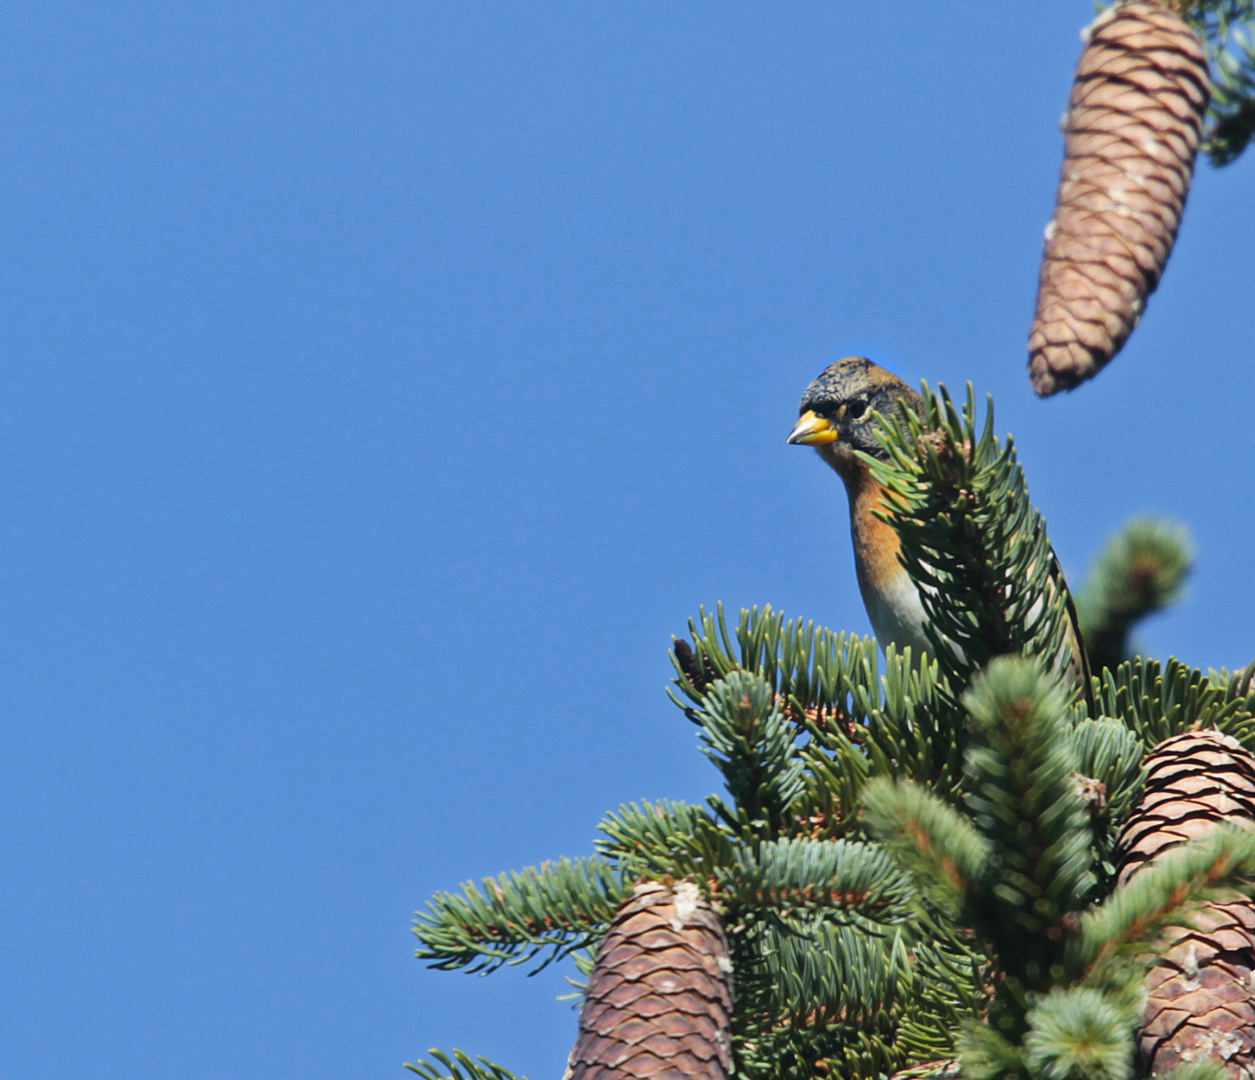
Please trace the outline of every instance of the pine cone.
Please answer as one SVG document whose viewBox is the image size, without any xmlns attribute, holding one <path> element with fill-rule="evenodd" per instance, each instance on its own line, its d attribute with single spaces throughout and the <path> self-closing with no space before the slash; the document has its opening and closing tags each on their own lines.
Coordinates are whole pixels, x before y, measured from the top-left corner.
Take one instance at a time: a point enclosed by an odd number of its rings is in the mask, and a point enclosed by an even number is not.
<svg viewBox="0 0 1255 1080">
<path fill-rule="evenodd" d="M 565 1080 L 727 1080 L 730 1073 L 730 1028 L 733 996 L 728 944 L 721 920 L 693 884 L 682 882 L 671 887 L 657 882 L 643 882 L 619 910 L 598 951 Z"/>
<path fill-rule="evenodd" d="M 1169 932 L 1171 944 L 1145 976 L 1148 1001 L 1138 1043 L 1144 1076 L 1162 1073 L 1181 1063 L 1212 1058 L 1241 1080 L 1255 1080 L 1255 905 L 1244 899 L 1231 902 L 1206 904 L 1192 919 L 1192 928 L 1174 927 Z M 1234 739 L 1213 730 L 1186 732 L 1163 741 L 1147 758 L 1147 779 L 1144 796 L 1122 831 L 1119 845 L 1123 852 L 1120 881 L 1124 882 L 1166 850 L 1199 836 L 1221 822 L 1255 824 L 1255 758 Z"/>
<path fill-rule="evenodd" d="M 1175 13 L 1159 3 L 1133 0 L 1115 6 L 1094 22 L 1076 73 L 1066 121 L 1065 157 L 1055 212 L 1047 231 L 1035 316 L 1029 339 L 1030 379 L 1039 396 L 1048 396 L 1090 379 L 1121 349 L 1134 327 L 1169 258 L 1184 208 L 1210 96 L 1209 64 L 1197 34 Z"/>
</svg>

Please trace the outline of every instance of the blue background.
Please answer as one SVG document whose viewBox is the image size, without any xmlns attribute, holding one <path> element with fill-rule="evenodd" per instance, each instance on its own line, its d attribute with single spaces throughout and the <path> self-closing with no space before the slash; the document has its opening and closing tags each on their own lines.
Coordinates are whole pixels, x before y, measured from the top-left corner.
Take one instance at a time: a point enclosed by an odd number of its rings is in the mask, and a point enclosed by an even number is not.
<svg viewBox="0 0 1255 1080">
<path fill-rule="evenodd" d="M 1151 508 L 1189 522 L 1200 550 L 1189 602 L 1144 628 L 1146 648 L 1203 665 L 1242 665 L 1254 654 L 1252 343 L 1255 153 L 1223 173 L 1202 167 L 1173 262 L 1132 344 L 1094 384 L 1043 404 L 1027 389 L 1024 347 L 1062 146 L 1058 127 L 1090 2 L 873 4 L 315 2 L 107 3 L 14 0 L 0 14 L 3 391 L 0 395 L 0 680 L 5 716 L 0 754 L 0 1073 L 17 1078 L 395 1078 L 429 1046 L 462 1046 L 538 1078 L 559 1075 L 576 1026 L 560 971 L 479 978 L 429 971 L 412 958 L 411 914 L 437 888 L 589 848 L 599 816 L 626 799 L 704 796 L 716 783 L 687 723 L 664 699 L 669 641 L 701 603 L 771 603 L 841 629 L 868 630 L 851 572 L 843 493 L 815 455 L 783 443 L 803 387 L 832 358 L 866 352 L 902 374 L 995 393 L 1000 430 L 1016 432 L 1034 494 L 1074 577 L 1126 515 Z"/>
</svg>

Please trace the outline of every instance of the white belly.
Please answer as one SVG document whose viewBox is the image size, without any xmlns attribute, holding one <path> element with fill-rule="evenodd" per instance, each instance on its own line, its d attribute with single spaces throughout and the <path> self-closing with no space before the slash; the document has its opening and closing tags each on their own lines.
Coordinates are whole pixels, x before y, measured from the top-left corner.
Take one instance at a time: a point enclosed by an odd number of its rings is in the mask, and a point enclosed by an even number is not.
<svg viewBox="0 0 1255 1080">
<path fill-rule="evenodd" d="M 923 628 L 926 622 L 926 615 L 918 592 L 910 577 L 903 573 L 894 576 L 891 582 L 878 591 L 862 590 L 865 606 L 875 634 L 882 649 L 893 643 L 899 652 L 908 646 L 917 657 L 922 652 L 931 654 L 931 648 Z"/>
</svg>

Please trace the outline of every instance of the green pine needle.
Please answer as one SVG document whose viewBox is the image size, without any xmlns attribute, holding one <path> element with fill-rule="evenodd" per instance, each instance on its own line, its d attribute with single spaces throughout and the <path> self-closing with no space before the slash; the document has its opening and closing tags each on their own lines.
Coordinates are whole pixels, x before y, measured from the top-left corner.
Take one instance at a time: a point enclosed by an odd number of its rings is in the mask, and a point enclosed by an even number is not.
<svg viewBox="0 0 1255 1080">
<path fill-rule="evenodd" d="M 1139 796 L 1144 775 L 1142 763 L 1146 748 L 1135 732 L 1119 721 L 1104 717 L 1099 719 L 1082 719 L 1072 730 L 1070 737 L 1075 768 L 1080 777 L 1094 781 L 1101 785 L 1101 805 L 1088 804 L 1089 813 L 1119 823 L 1125 819 Z"/>
<path fill-rule="evenodd" d="M 1178 924 L 1195 902 L 1220 895 L 1243 879 L 1255 876 L 1255 834 L 1229 826 L 1218 826 L 1205 837 L 1166 852 L 1116 889 L 1102 906 L 1085 912 L 1080 921 L 1080 933 L 1070 940 L 1069 947 L 1073 966 L 1088 969 L 1142 947 L 1165 926 Z"/>
<path fill-rule="evenodd" d="M 1165 739 L 1191 729 L 1214 728 L 1235 738 L 1248 749 L 1255 750 L 1255 694 L 1241 694 L 1237 679 L 1227 679 L 1222 675 L 1214 681 L 1201 671 L 1171 658 L 1165 664 L 1140 658 L 1120 665 L 1115 671 L 1106 669 L 1098 683 L 1097 709 L 1100 714 L 1120 720 L 1141 739 L 1147 751 Z"/>
<path fill-rule="evenodd" d="M 1140 1010 L 1132 1011 L 1112 996 L 1087 986 L 1053 990 L 1042 998 L 1028 1014 L 1029 1030 L 1024 1040 L 1026 1063 L 1033 1074 L 1045 1080 L 1127 1080 L 1132 1075 L 1134 1051 L 1133 1031 L 1140 1018 Z"/>
<path fill-rule="evenodd" d="M 1076 602 L 1092 670 L 1100 673 L 1105 666 L 1114 669 L 1128 657 L 1130 631 L 1138 622 L 1178 601 L 1193 564 L 1193 543 L 1185 526 L 1146 515 L 1129 521 L 1120 532 L 1110 539 L 1094 563 Z"/>
<path fill-rule="evenodd" d="M 742 909 L 757 909 L 774 915 L 826 911 L 834 916 L 856 914 L 877 923 L 888 925 L 905 923 L 912 918 L 915 888 L 887 851 L 876 845 L 846 840 L 830 841 L 787 839 L 760 845 L 757 850 L 740 849 L 736 866 L 724 872 L 721 882 L 720 898 Z"/>
<path fill-rule="evenodd" d="M 972 1022 L 965 1026 L 959 1044 L 963 1080 L 1030 1080 L 1031 1075 L 1026 1068 L 1022 1046 L 997 1032 L 987 1024 Z"/>
<path fill-rule="evenodd" d="M 1092 863 L 1099 880 L 1098 895 L 1106 895 L 1114 885 L 1118 870 L 1117 841 L 1120 828 L 1140 796 L 1145 775 L 1143 763 L 1146 748 L 1135 732 L 1119 721 L 1105 718 L 1081 720 L 1071 732 L 1072 753 L 1076 772 L 1073 779 L 1087 810 L 1091 825 Z"/>
<path fill-rule="evenodd" d="M 416 1063 L 405 1063 L 404 1067 L 427 1080 L 526 1080 L 484 1057 L 478 1056 L 473 1059 L 463 1051 L 455 1049 L 451 1055 L 433 1047 L 428 1052 L 435 1061 L 421 1059 Z"/>
<path fill-rule="evenodd" d="M 680 695 L 699 707 L 710 684 L 734 671 L 751 671 L 766 681 L 775 693 L 801 710 L 843 710 L 854 687 L 868 687 L 874 694 L 877 681 L 877 649 L 875 640 L 825 629 L 799 618 L 791 620 L 769 606 L 741 611 L 738 626 L 730 631 L 721 603 L 713 614 L 702 608 L 697 619 L 688 621 L 693 644 L 677 639 L 672 655 L 679 694 L 672 693 L 673 700 L 688 711 L 691 719 L 700 722 Z"/>
<path fill-rule="evenodd" d="M 979 959 L 957 946 L 926 941 L 910 943 L 906 930 L 888 930 L 856 920 L 839 924 L 791 919 L 786 922 L 766 922 L 733 937 L 737 975 L 738 1019 L 734 1042 L 740 1075 L 775 1080 L 811 1080 L 818 1075 L 864 1080 L 878 1080 L 910 1064 L 954 1055 L 954 1031 L 979 1013 L 982 1001 Z"/>
<path fill-rule="evenodd" d="M 482 888 L 471 882 L 464 883 L 461 893 L 439 892 L 429 901 L 427 910 L 416 914 L 413 931 L 422 944 L 415 955 L 439 969 L 489 973 L 505 965 L 522 964 L 538 956 L 544 957 L 536 970 L 596 941 L 610 923 L 619 904 L 630 894 L 631 884 L 621 872 L 599 858 L 569 859 L 483 879 Z"/>
<path fill-rule="evenodd" d="M 1076 768 L 1067 704 L 1054 679 L 1023 658 L 1005 657 L 994 661 L 975 681 L 964 701 L 979 731 L 967 758 L 973 785 L 968 804 L 978 827 L 993 847 L 991 879 L 997 914 L 985 928 L 1005 969 L 1022 974 L 1030 985 L 1047 977 L 1053 950 L 1046 943 L 1047 932 L 1066 914 L 1080 909 L 1094 889 L 1089 823 L 1075 782 Z"/>
<path fill-rule="evenodd" d="M 598 826 L 603 836 L 595 845 L 600 855 L 616 862 L 632 876 L 657 878 L 668 876 L 678 879 L 708 877 L 721 868 L 736 864 L 736 846 L 705 808 L 685 803 L 662 800 L 629 804 L 609 813 Z"/>
<path fill-rule="evenodd" d="M 965 901 L 983 887 L 992 847 L 963 814 L 918 784 L 881 778 L 870 783 L 865 792 L 865 822 L 870 831 L 881 839 L 903 864 L 917 875 L 933 900 L 952 912 L 957 912 Z"/>
<path fill-rule="evenodd" d="M 786 720 L 779 699 L 768 682 L 756 673 L 732 671 L 713 684 L 702 699 L 701 738 L 704 752 L 722 774 L 735 808 L 731 810 L 719 799 L 711 798 L 712 809 L 731 827 L 768 839 L 789 830 L 792 825 L 791 807 L 805 789 L 804 767 L 794 747 L 796 729 Z"/>
</svg>

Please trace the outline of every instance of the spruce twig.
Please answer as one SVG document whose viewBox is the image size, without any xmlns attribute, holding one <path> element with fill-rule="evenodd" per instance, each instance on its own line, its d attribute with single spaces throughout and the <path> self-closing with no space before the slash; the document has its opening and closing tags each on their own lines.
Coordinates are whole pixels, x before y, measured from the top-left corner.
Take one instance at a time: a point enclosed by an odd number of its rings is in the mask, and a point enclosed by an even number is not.
<svg viewBox="0 0 1255 1080">
<path fill-rule="evenodd" d="M 467 881 L 460 894 L 439 892 L 415 918 L 414 932 L 421 944 L 416 955 L 438 969 L 489 973 L 503 966 L 521 964 L 541 955 L 539 970 L 598 939 L 631 887 L 620 872 L 602 859 L 568 859 L 482 879 L 482 887 Z"/>
<path fill-rule="evenodd" d="M 518 1077 L 503 1066 L 497 1064 L 482 1056 L 472 1058 L 462 1050 L 454 1049 L 451 1054 L 434 1048 L 427 1051 L 434 1060 L 420 1058 L 417 1063 L 405 1063 L 404 1067 L 426 1080 L 526 1080 L 526 1077 Z"/>
<path fill-rule="evenodd" d="M 1092 670 L 1114 669 L 1129 658 L 1129 638 L 1132 627 L 1147 617 L 1179 601 L 1194 560 L 1193 544 L 1185 526 L 1146 515 L 1129 521 L 1118 534 L 1110 539 L 1094 563 L 1076 600 Z"/>
</svg>

